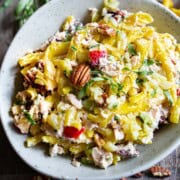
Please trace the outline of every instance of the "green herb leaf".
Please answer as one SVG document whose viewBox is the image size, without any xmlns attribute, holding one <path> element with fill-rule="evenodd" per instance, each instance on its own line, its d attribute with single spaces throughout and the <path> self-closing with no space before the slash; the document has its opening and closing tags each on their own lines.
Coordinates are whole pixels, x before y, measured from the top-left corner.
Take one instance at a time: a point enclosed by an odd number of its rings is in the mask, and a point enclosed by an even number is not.
<svg viewBox="0 0 180 180">
<path fill-rule="evenodd" d="M 171 106 L 173 105 L 173 99 L 169 91 L 167 90 L 163 90 L 163 92 L 166 97 L 168 101 Z"/>
<path fill-rule="evenodd" d="M 81 26 L 78 25 L 78 27 L 77 25 L 75 29 L 76 31 L 84 29 L 86 27 Z"/>
<path fill-rule="evenodd" d="M 152 119 L 150 115 L 149 117 L 149 114 L 145 112 L 142 112 L 139 116 L 140 119 L 143 123 L 151 125 L 149 124 L 152 124 L 153 119 Z"/>
<path fill-rule="evenodd" d="M 86 86 L 84 86 L 78 93 L 77 97 L 79 98 L 77 99 L 81 99 L 85 97 L 86 95 Z"/>
<path fill-rule="evenodd" d="M 94 105 L 94 101 L 87 99 L 88 100 L 84 100 L 83 103 L 84 108 L 90 111 L 93 110 L 95 103 Z"/>
<path fill-rule="evenodd" d="M 33 125 L 37 124 L 36 123 L 36 122 L 31 116 L 29 113 L 30 112 L 24 111 L 24 115 L 29 122 Z"/>
<path fill-rule="evenodd" d="M 0 7 L 0 14 L 2 12 L 11 5 L 12 1 L 13 0 L 5 0 Z"/>
<path fill-rule="evenodd" d="M 36 10 L 38 8 L 37 5 L 34 0 L 20 0 L 18 3 L 16 10 L 16 20 L 18 21 L 20 28 L 27 20 Z"/>
<path fill-rule="evenodd" d="M 140 76 L 145 76 L 153 74 L 153 71 L 147 71 L 143 70 L 145 71 L 141 71 L 135 72 Z"/>
<path fill-rule="evenodd" d="M 122 84 L 118 83 L 117 82 L 118 90 L 119 91 L 121 91 L 122 90 L 124 86 Z"/>
<path fill-rule="evenodd" d="M 118 106 L 118 104 L 114 104 L 112 107 L 112 109 L 116 109 Z"/>
<path fill-rule="evenodd" d="M 153 59 L 145 59 L 143 63 L 144 65 L 149 66 L 154 64 L 155 63 Z"/>
<path fill-rule="evenodd" d="M 96 77 L 91 79 L 93 80 L 91 81 L 95 82 L 107 80 L 102 77 Z"/>
<path fill-rule="evenodd" d="M 102 75 L 102 71 L 98 70 L 92 70 L 91 73 L 91 75 L 98 76 L 98 75 Z"/>
<path fill-rule="evenodd" d="M 128 44 L 128 52 L 132 55 L 134 56 L 138 54 L 137 53 L 133 45 L 132 44 Z"/>
<path fill-rule="evenodd" d="M 153 89 L 152 94 L 151 92 L 151 97 L 155 97 L 155 96 L 157 93 L 157 89 Z"/>
<path fill-rule="evenodd" d="M 77 48 L 75 46 L 71 46 L 71 48 L 73 51 L 77 51 Z"/>
<path fill-rule="evenodd" d="M 84 98 L 87 94 L 87 90 L 92 83 L 94 81 L 91 80 L 83 87 L 82 88 L 78 93 L 77 97 L 79 98 L 77 99 L 81 99 Z"/>
<path fill-rule="evenodd" d="M 119 116 L 115 115 L 114 118 L 114 120 L 119 121 L 120 120 Z"/>
<path fill-rule="evenodd" d="M 129 71 L 131 70 L 127 67 L 125 67 L 121 70 L 125 71 Z"/>
<path fill-rule="evenodd" d="M 146 82 L 146 80 L 139 78 L 136 79 L 136 84 L 141 85 L 145 82 Z"/>
<path fill-rule="evenodd" d="M 18 4 L 16 8 L 16 19 L 18 22 L 20 28 L 34 12 L 41 6 L 49 1 L 50 0 L 19 0 Z"/>
</svg>

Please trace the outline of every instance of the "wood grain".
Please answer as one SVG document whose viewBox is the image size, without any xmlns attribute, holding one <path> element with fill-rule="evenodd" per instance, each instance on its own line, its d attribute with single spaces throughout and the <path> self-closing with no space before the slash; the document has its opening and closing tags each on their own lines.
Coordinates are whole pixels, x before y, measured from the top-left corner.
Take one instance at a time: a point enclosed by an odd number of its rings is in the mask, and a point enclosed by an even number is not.
<svg viewBox="0 0 180 180">
<path fill-rule="evenodd" d="M 33 175 L 34 176 L 39 174 L 33 170 L 24 163 L 16 154 L 12 149 L 5 135 L 1 126 L 0 124 L 0 180 L 11 180 L 18 179 L 16 180 L 32 179 Z M 0 65 L 7 49 L 13 38 L 16 32 L 16 26 L 14 16 L 14 10 L 15 6 L 18 1 L 19 0 L 14 0 L 12 6 L 5 12 L 1 14 L 0 15 Z M 175 150 L 172 154 L 159 163 L 161 166 L 169 168 L 172 172 L 172 176 L 168 178 L 164 178 L 164 179 L 169 180 L 180 180 L 180 146 L 179 148 Z M 147 171 L 143 177 L 138 179 L 144 180 L 148 180 L 152 179 L 148 171 Z M 136 179 L 134 178 L 127 178 L 130 179 Z M 153 178 L 153 180 L 156 180 L 156 178 Z"/>
</svg>

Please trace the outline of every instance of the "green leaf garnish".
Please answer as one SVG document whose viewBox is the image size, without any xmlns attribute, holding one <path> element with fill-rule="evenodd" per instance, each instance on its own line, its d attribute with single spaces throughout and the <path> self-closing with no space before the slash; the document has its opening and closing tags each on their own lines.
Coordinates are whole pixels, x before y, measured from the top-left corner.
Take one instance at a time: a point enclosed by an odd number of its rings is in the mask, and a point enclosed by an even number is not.
<svg viewBox="0 0 180 180">
<path fill-rule="evenodd" d="M 96 71 L 91 71 L 91 74 L 100 75 L 101 72 L 101 76 L 99 76 L 91 78 L 91 79 L 79 92 L 77 96 L 78 96 L 78 99 L 81 99 L 87 95 L 87 90 L 91 85 L 92 83 L 102 81 L 106 81 L 107 83 L 110 87 L 112 91 L 118 95 L 119 95 L 119 94 L 122 90 L 123 89 L 123 85 L 114 81 L 112 78 L 107 76 L 100 71 L 98 71 L 94 70 Z"/>
<path fill-rule="evenodd" d="M 102 75 L 102 71 L 98 70 L 91 70 L 91 75 L 97 76 Z"/>
<path fill-rule="evenodd" d="M 24 115 L 27 120 L 32 124 L 30 125 L 35 125 L 36 123 L 36 122 L 31 116 L 29 112 L 25 111 L 24 110 Z"/>
<path fill-rule="evenodd" d="M 5 0 L 0 7 L 0 14 L 2 12 L 11 5 L 12 1 L 13 0 Z"/>
<path fill-rule="evenodd" d="M 145 76 L 153 74 L 153 71 L 147 71 L 143 70 L 145 71 L 141 71 L 135 72 L 140 76 Z"/>
<path fill-rule="evenodd" d="M 125 71 L 129 71 L 131 70 L 127 67 L 125 67 L 121 70 Z"/>
<path fill-rule="evenodd" d="M 124 86 L 122 84 L 118 83 L 117 82 L 118 90 L 119 91 L 121 91 L 122 90 Z"/>
<path fill-rule="evenodd" d="M 146 80 L 139 78 L 136 79 L 136 84 L 141 85 L 145 82 L 146 82 Z"/>
<path fill-rule="evenodd" d="M 71 46 L 71 48 L 73 51 L 77 51 L 77 48 L 75 46 Z"/>
<path fill-rule="evenodd" d="M 153 91 L 151 93 L 151 97 L 155 97 L 155 96 L 157 93 L 157 89 L 153 89 Z"/>
<path fill-rule="evenodd" d="M 115 115 L 114 118 L 114 120 L 119 121 L 120 120 L 119 116 Z"/>
<path fill-rule="evenodd" d="M 77 97 L 79 98 L 77 99 L 81 99 L 85 97 L 86 95 L 86 86 L 84 86 L 78 93 Z"/>
<path fill-rule="evenodd" d="M 16 20 L 17 20 L 20 27 L 24 24 L 27 20 L 36 10 L 37 8 L 38 10 L 37 4 L 33 1 L 35 0 L 20 0 L 18 3 L 16 10 Z"/>
<path fill-rule="evenodd" d="M 94 101 L 87 99 L 88 100 L 84 100 L 83 103 L 84 108 L 90 111 L 93 110 L 95 103 L 94 105 Z"/>
<path fill-rule="evenodd" d="M 137 53 L 133 45 L 132 44 L 128 44 L 128 52 L 132 55 L 134 56 L 138 54 Z"/>
<path fill-rule="evenodd" d="M 18 22 L 20 28 L 34 12 L 41 6 L 51 0 L 36 0 L 38 1 L 32 0 L 19 0 L 18 5 L 17 3 L 16 11 L 15 16 L 16 14 L 16 19 Z"/>
<path fill-rule="evenodd" d="M 80 30 L 84 29 L 86 27 L 80 26 L 76 26 L 75 30 L 77 31 Z"/>
<path fill-rule="evenodd" d="M 112 107 L 112 109 L 116 109 L 118 106 L 118 104 L 114 104 Z"/>
<path fill-rule="evenodd" d="M 145 59 L 143 63 L 144 65 L 149 66 L 154 64 L 155 63 L 153 59 Z"/>
<path fill-rule="evenodd" d="M 168 101 L 171 106 L 173 105 L 173 99 L 169 91 L 167 90 L 163 90 L 163 92 L 166 97 Z"/>
<path fill-rule="evenodd" d="M 153 120 L 151 117 L 150 115 L 149 117 L 149 114 L 145 112 L 142 112 L 139 116 L 140 120 L 144 123 L 147 124 L 151 124 Z"/>
</svg>

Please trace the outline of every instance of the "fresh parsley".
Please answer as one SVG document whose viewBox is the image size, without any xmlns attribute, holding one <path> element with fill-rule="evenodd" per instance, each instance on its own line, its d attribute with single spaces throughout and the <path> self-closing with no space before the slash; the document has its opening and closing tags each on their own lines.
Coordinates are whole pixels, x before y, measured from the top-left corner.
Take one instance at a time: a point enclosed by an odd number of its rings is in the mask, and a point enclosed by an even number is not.
<svg viewBox="0 0 180 180">
<path fill-rule="evenodd" d="M 129 71 L 131 70 L 127 67 L 125 67 L 121 70 L 125 71 Z"/>
<path fill-rule="evenodd" d="M 88 110 L 90 111 L 93 110 L 93 109 L 95 105 L 94 101 L 87 99 L 83 101 L 83 107 Z"/>
<path fill-rule="evenodd" d="M 87 90 L 92 82 L 92 80 L 91 80 L 83 87 L 82 88 L 78 93 L 77 95 L 78 99 L 81 99 L 87 96 Z"/>
<path fill-rule="evenodd" d="M 145 59 L 143 63 L 143 65 L 149 66 L 154 64 L 156 62 L 152 59 Z"/>
<path fill-rule="evenodd" d="M 102 71 L 98 70 L 91 70 L 91 75 L 96 76 L 102 75 Z"/>
<path fill-rule="evenodd" d="M 32 124 L 30 125 L 35 125 L 36 123 L 36 122 L 31 116 L 29 112 L 25 111 L 24 110 L 24 115 L 27 120 Z"/>
<path fill-rule="evenodd" d="M 77 51 L 77 48 L 75 46 L 71 46 L 71 48 L 73 51 Z"/>
<path fill-rule="evenodd" d="M 137 55 L 137 53 L 135 49 L 134 45 L 130 44 L 128 44 L 128 52 L 133 56 Z"/>
<path fill-rule="evenodd" d="M 163 92 L 168 101 L 171 106 L 172 106 L 173 102 L 173 99 L 169 91 L 167 90 L 163 90 Z"/>
<path fill-rule="evenodd" d="M 136 73 L 140 76 L 147 76 L 153 74 L 153 71 L 148 71 L 142 70 L 144 71 L 137 71 Z"/>
<path fill-rule="evenodd" d="M 85 28 L 82 26 L 78 26 L 80 25 L 76 26 L 75 30 L 77 30 L 75 31 L 81 30 Z"/>
<path fill-rule="evenodd" d="M 119 121 L 120 120 L 119 116 L 115 115 L 114 118 L 114 120 Z"/>
<path fill-rule="evenodd" d="M 139 78 L 136 79 L 136 84 L 141 85 L 145 82 L 146 82 L 146 80 Z"/>
</svg>

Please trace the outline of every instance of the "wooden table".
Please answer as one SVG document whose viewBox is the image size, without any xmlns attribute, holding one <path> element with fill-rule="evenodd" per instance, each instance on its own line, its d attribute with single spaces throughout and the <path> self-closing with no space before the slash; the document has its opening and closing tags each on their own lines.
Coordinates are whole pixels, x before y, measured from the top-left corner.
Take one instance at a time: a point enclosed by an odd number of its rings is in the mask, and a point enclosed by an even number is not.
<svg viewBox="0 0 180 180">
<path fill-rule="evenodd" d="M 32 179 L 34 175 L 38 175 L 38 173 L 34 171 L 23 162 L 16 154 L 12 149 L 5 135 L 1 126 L 0 124 L 0 180 L 15 180 L 13 179 L 22 180 L 20 179 L 25 180 Z M 1 14 L 0 15 L 0 65 L 1 63 L 4 55 L 13 37 L 16 32 L 16 28 L 14 16 L 14 7 L 18 0 L 14 0 L 12 6 L 5 12 Z M 180 147 L 177 149 L 170 155 L 159 163 L 161 166 L 169 168 L 172 172 L 172 176 L 168 178 L 164 178 L 164 179 L 175 180 L 180 180 Z M 152 179 L 148 172 L 143 176 L 144 177 L 138 179 L 142 179 L 147 180 Z M 135 179 L 133 178 L 127 178 L 130 179 Z"/>
</svg>

